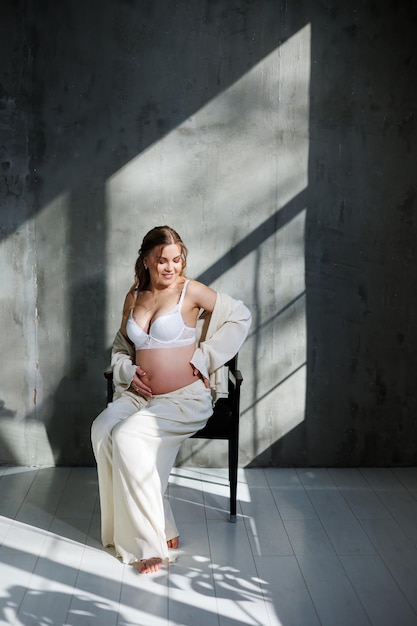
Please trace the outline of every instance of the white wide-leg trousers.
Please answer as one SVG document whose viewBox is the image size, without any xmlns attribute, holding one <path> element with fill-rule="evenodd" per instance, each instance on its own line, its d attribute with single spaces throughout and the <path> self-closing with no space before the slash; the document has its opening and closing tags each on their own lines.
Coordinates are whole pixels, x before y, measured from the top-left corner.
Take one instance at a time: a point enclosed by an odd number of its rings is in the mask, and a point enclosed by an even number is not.
<svg viewBox="0 0 417 626">
<path fill-rule="evenodd" d="M 127 392 L 110 404 L 92 423 L 92 443 L 97 465 L 100 497 L 102 542 L 104 546 L 113 545 L 124 563 L 131 563 L 154 557 L 168 558 L 167 540 L 179 535 L 168 500 L 164 496 L 168 483 L 169 475 L 182 442 L 203 427 L 212 413 L 211 391 L 199 380 L 188 386 L 170 393 L 158 395 L 149 400 Z"/>
</svg>

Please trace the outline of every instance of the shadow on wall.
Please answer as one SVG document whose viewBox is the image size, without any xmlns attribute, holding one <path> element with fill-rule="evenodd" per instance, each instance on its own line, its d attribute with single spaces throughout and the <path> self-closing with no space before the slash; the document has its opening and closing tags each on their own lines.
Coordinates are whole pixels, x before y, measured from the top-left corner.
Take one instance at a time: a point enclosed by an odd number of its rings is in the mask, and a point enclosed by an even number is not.
<svg viewBox="0 0 417 626">
<path fill-rule="evenodd" d="M 307 343 L 307 383 L 304 420 L 284 436 L 272 439 L 253 456 L 247 466 L 376 466 L 415 465 L 417 461 L 417 400 L 414 381 L 417 364 L 417 327 L 415 320 L 417 293 L 413 286 L 417 279 L 416 245 L 417 235 L 415 176 L 413 172 L 415 156 L 409 137 L 417 138 L 414 112 L 417 89 L 415 84 L 408 90 L 414 70 L 412 34 L 417 25 L 416 7 L 410 3 L 395 7 L 382 4 L 357 8 L 334 3 L 328 10 L 317 11 L 311 16 L 312 36 L 310 99 L 309 185 L 306 191 L 305 256 Z M 285 417 L 283 406 L 276 403 L 270 425 L 271 429 Z"/>
<path fill-rule="evenodd" d="M 48 424 L 48 434 L 57 464 L 92 464 L 89 436 L 91 421 L 104 405 L 105 392 L 101 373 L 108 363 L 108 347 L 105 343 L 107 242 L 108 232 L 105 180 L 220 93 L 308 22 L 312 33 L 308 190 L 276 213 L 276 198 L 271 199 L 271 217 L 199 276 L 207 284 L 257 248 L 299 210 L 306 208 L 305 255 L 307 324 L 307 390 L 304 422 L 289 434 L 256 453 L 252 464 L 415 464 L 417 435 L 415 386 L 417 326 L 413 317 L 417 302 L 414 286 L 417 277 L 414 163 L 415 129 L 412 105 L 416 98 L 411 51 L 416 24 L 415 9 L 410 2 L 395 8 L 387 3 L 356 8 L 337 2 L 306 9 L 277 2 L 231 2 L 178 3 L 169 12 L 162 0 L 140 4 L 90 2 L 77 9 L 69 1 L 51 4 L 40 12 L 22 3 L 8 8 L 12 22 L 19 26 L 3 44 L 25 58 L 19 96 L 20 116 L 29 127 L 30 184 L 25 197 L 31 218 L 65 190 L 70 198 L 63 214 L 68 223 L 64 278 L 68 291 L 68 339 L 51 354 L 49 335 L 39 333 L 40 372 L 44 375 L 66 363 L 59 388 L 50 390 L 52 401 L 37 407 L 35 418 Z M 42 309 L 55 261 L 38 251 L 40 319 L 46 324 L 55 324 L 54 308 Z M 11 234 L 8 228 L 0 230 L 3 238 Z M 28 211 L 16 213 L 27 220 Z M 16 174 L 26 178 L 26 168 Z M 281 418 L 278 405 L 274 419 Z"/>
<path fill-rule="evenodd" d="M 10 24 L 27 26 L 24 32 L 10 33 L 11 43 L 23 39 L 33 56 L 25 59 L 26 89 L 20 100 L 21 113 L 33 126 L 30 145 L 31 187 L 36 203 L 30 203 L 36 213 L 65 190 L 76 193 L 70 211 L 74 238 L 68 244 L 73 247 L 81 238 L 98 234 L 94 230 L 84 231 L 83 226 L 90 226 L 89 217 L 83 209 L 96 202 L 102 211 L 91 222 L 105 226 L 105 207 L 101 204 L 107 179 L 227 88 L 279 45 L 284 38 L 280 4 L 265 2 L 266 11 L 260 12 L 257 2 L 217 3 L 205 2 L 195 6 L 179 3 L 168 10 L 163 0 L 140 4 L 122 2 L 117 6 L 95 0 L 76 10 L 70 1 L 45 7 L 41 14 L 30 7 L 16 6 L 10 17 Z M 7 237 L 20 224 L 17 220 L 0 230 L 0 236 Z M 297 21 L 296 28 L 303 27 L 303 21 Z M 91 39 L 92 29 L 95 33 L 94 46 Z M 101 243 L 106 243 L 104 231 Z"/>
</svg>

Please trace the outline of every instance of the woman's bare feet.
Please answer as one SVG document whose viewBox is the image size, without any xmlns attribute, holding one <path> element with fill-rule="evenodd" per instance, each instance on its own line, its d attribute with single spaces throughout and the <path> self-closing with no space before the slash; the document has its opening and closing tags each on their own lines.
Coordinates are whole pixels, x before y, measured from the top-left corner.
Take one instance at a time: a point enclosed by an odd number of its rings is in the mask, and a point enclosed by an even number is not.
<svg viewBox="0 0 417 626">
<path fill-rule="evenodd" d="M 154 573 L 160 569 L 162 565 L 162 559 L 158 557 L 153 557 L 155 558 L 145 559 L 141 560 L 138 564 L 138 569 L 139 573 L 143 574 Z"/>
<path fill-rule="evenodd" d="M 179 546 L 179 536 L 178 536 L 166 541 L 167 542 L 167 547 L 170 549 L 177 549 Z"/>
<path fill-rule="evenodd" d="M 144 559 L 135 564 L 140 574 L 155 573 L 160 569 L 162 565 L 162 559 L 158 557 L 154 557 L 149 559 Z M 167 547 L 170 549 L 177 549 L 179 546 L 179 535 L 167 541 Z"/>
</svg>

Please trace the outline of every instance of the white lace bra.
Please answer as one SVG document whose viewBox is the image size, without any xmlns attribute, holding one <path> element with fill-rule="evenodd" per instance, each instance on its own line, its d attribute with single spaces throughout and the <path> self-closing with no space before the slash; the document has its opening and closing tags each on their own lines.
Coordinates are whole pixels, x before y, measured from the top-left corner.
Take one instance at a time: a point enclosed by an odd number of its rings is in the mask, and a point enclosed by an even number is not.
<svg viewBox="0 0 417 626">
<path fill-rule="evenodd" d="M 184 284 L 179 301 L 175 307 L 159 316 L 152 322 L 148 334 L 137 324 L 133 318 L 132 310 L 126 324 L 126 333 L 135 346 L 136 350 L 144 349 L 171 348 L 181 347 L 195 343 L 196 333 L 196 329 L 185 325 L 181 313 L 182 305 L 189 279 Z"/>
</svg>

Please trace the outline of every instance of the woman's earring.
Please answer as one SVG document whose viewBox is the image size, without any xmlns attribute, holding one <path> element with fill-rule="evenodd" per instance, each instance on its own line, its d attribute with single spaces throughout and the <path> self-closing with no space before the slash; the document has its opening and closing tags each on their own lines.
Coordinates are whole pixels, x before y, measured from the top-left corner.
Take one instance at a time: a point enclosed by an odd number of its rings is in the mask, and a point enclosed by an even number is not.
<svg viewBox="0 0 417 626">
<path fill-rule="evenodd" d="M 146 263 L 144 263 L 144 269 L 147 270 L 148 269 Z"/>
</svg>

